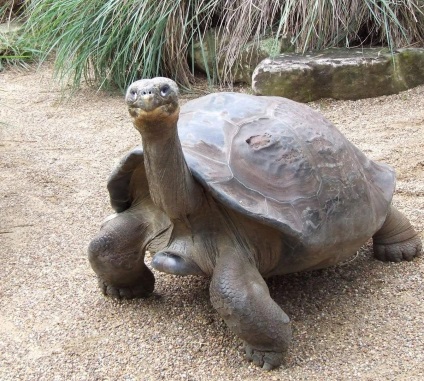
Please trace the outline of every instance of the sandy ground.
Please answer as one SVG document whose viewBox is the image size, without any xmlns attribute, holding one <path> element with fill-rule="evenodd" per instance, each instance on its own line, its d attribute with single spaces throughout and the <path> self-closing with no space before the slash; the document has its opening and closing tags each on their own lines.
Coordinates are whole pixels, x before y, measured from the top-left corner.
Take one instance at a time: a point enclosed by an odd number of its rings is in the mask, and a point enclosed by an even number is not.
<svg viewBox="0 0 424 381">
<path fill-rule="evenodd" d="M 368 244 L 350 263 L 325 270 L 275 278 L 269 281 L 271 294 L 292 319 L 294 338 L 285 366 L 266 374 L 244 360 L 241 343 L 226 327 L 210 304 L 208 296 L 208 280 L 194 277 L 180 278 L 156 272 L 156 293 L 148 299 L 117 302 L 103 297 L 97 288 L 96 278 L 87 261 L 86 250 L 90 238 L 98 231 L 100 222 L 111 212 L 105 187 L 107 176 L 119 159 L 140 141 L 132 126 L 121 96 L 83 90 L 69 101 L 62 101 L 59 89 L 51 80 L 51 68 L 43 67 L 39 71 L 19 72 L 12 70 L 0 73 L 0 123 L 1 134 L 0 151 L 0 380 L 343 380 L 424 380 L 424 259 L 398 264 L 384 263 L 374 260 Z M 393 165 L 399 174 L 394 202 L 411 220 L 424 239 L 424 86 L 397 95 L 358 101 L 325 101 L 314 104 L 369 156 Z"/>
</svg>

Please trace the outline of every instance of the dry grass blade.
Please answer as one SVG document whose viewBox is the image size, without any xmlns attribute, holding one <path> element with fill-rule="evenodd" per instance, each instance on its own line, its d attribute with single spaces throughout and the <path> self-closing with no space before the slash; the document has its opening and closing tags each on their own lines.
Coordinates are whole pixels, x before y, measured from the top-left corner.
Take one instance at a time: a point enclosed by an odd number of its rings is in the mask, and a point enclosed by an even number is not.
<svg viewBox="0 0 424 381">
<path fill-rule="evenodd" d="M 212 27 L 220 38 L 217 44 L 215 62 L 224 65 L 220 73 L 212 67 L 207 74 L 208 80 L 231 85 L 233 81 L 234 68 L 241 56 L 247 41 L 256 41 L 265 36 L 273 36 L 277 42 L 287 35 L 296 50 L 302 52 L 336 46 L 385 45 L 391 48 L 414 45 L 424 45 L 424 2 L 420 0 L 389 1 L 361 0 L 164 0 L 160 2 L 132 0 L 93 0 L 89 2 L 78 0 L 55 1 L 51 0 L 32 0 L 28 9 L 27 37 L 39 43 L 46 56 L 54 51 L 56 58 L 56 67 L 60 78 L 72 78 L 74 86 L 78 86 L 82 79 L 92 80 L 100 86 L 116 85 L 123 89 L 135 78 L 165 75 L 175 79 L 184 86 L 189 87 L 193 82 L 194 64 L 186 59 L 194 41 L 200 43 L 206 63 L 206 47 L 203 40 L 205 32 Z"/>
</svg>

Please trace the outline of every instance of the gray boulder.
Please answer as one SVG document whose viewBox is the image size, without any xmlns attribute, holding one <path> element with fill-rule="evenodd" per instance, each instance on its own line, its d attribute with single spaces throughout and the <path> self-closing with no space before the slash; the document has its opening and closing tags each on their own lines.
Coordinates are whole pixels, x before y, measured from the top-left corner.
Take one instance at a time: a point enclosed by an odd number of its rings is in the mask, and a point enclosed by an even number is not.
<svg viewBox="0 0 424 381">
<path fill-rule="evenodd" d="M 228 41 L 219 33 L 214 28 L 206 32 L 201 41 L 197 40 L 189 50 L 191 59 L 197 69 L 205 73 L 214 78 L 222 78 L 226 75 L 231 75 L 234 82 L 241 82 L 251 84 L 252 76 L 253 72 L 258 64 L 267 57 L 275 56 L 293 48 L 288 38 L 283 38 L 277 41 L 274 37 L 265 38 L 260 40 L 250 41 L 245 44 L 241 50 L 241 54 L 232 67 L 228 67 L 228 63 L 224 57 L 217 59 L 217 51 L 219 46 L 224 46 L 228 45 Z"/>
<path fill-rule="evenodd" d="M 303 55 L 294 53 L 280 55 L 272 59 L 264 59 L 256 68 L 252 76 L 252 87 L 255 94 L 262 95 L 274 95 L 283 96 L 301 102 L 307 102 L 323 98 L 346 99 L 358 99 L 393 94 L 420 85 L 424 83 L 424 48 L 412 48 L 398 49 L 392 54 L 386 49 L 377 48 L 355 49 L 343 49 L 335 48 L 327 50 Z"/>
</svg>

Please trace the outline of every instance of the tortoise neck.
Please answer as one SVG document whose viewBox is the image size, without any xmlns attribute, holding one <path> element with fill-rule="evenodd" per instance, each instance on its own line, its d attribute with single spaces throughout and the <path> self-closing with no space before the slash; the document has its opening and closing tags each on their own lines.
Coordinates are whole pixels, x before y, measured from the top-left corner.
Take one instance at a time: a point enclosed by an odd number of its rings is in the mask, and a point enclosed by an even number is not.
<svg viewBox="0 0 424 381">
<path fill-rule="evenodd" d="M 142 134 L 144 154 L 144 160 L 149 188 L 150 194 L 154 204 L 165 212 L 171 220 L 186 220 L 187 216 L 196 210 L 202 202 L 203 193 L 201 187 L 194 179 L 186 163 L 180 141 L 178 135 L 176 125 L 172 129 L 167 131 L 166 137 L 159 139 L 157 136 L 153 137 Z"/>
</svg>

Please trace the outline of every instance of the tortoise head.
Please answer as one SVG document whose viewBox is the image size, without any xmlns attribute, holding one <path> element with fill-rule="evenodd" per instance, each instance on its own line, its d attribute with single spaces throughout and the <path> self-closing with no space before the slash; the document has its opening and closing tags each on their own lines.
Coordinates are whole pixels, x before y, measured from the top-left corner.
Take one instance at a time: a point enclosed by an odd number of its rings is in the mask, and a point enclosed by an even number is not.
<svg viewBox="0 0 424 381">
<path fill-rule="evenodd" d="M 142 134 L 147 131 L 160 133 L 161 127 L 167 128 L 176 127 L 176 123 L 178 119 L 179 111 L 178 98 L 179 92 L 177 84 L 170 79 L 162 77 L 155 77 L 157 78 L 139 80 L 131 84 L 128 89 L 125 98 L 127 104 L 135 126 Z"/>
</svg>

